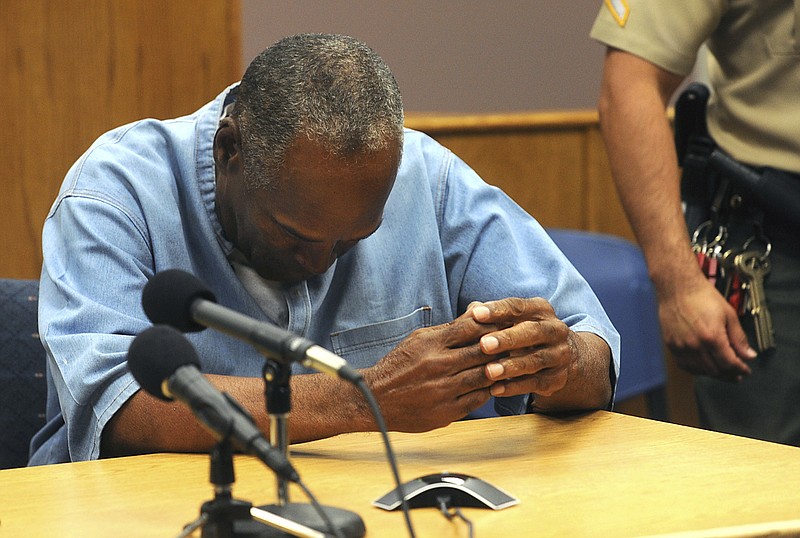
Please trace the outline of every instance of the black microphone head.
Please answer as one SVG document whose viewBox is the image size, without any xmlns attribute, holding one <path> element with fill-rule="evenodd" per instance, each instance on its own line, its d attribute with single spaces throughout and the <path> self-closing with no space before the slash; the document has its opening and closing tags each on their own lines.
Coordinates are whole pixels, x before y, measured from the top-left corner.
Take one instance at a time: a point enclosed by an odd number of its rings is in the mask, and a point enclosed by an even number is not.
<svg viewBox="0 0 800 538">
<path fill-rule="evenodd" d="M 195 300 L 200 299 L 217 302 L 213 292 L 199 279 L 187 272 L 176 269 L 169 269 L 155 274 L 144 287 L 142 295 L 142 305 L 147 316 L 155 324 L 164 324 L 169 325 L 183 332 L 196 332 L 206 328 L 194 321 L 191 311 L 192 304 Z"/>
<path fill-rule="evenodd" d="M 176 370 L 182 366 L 191 365 L 196 366 L 199 370 L 200 364 L 198 356 L 193 346 L 183 334 L 171 327 L 164 325 L 159 325 L 148 328 L 135 337 L 129 348 L 127 362 L 130 370 L 136 380 L 147 393 L 165 400 L 173 399 L 162 392 L 162 382 L 172 376 Z"/>
</svg>

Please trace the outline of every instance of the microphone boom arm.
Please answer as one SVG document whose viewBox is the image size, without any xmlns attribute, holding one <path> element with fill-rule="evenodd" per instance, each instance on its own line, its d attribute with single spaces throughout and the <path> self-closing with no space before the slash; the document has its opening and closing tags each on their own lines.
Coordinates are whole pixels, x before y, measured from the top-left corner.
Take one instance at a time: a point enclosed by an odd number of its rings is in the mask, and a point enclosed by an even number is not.
<svg viewBox="0 0 800 538">
<path fill-rule="evenodd" d="M 308 368 L 313 369 L 334 377 L 342 377 L 354 383 L 361 379 L 361 374 L 351 368 L 344 359 L 304 338 L 292 334 L 266 323 L 256 320 L 213 302 L 203 299 L 195 299 L 190 306 L 190 316 L 202 325 L 212 328 L 235 338 L 242 338 L 268 357 L 279 362 L 288 364 L 296 362 Z"/>
</svg>

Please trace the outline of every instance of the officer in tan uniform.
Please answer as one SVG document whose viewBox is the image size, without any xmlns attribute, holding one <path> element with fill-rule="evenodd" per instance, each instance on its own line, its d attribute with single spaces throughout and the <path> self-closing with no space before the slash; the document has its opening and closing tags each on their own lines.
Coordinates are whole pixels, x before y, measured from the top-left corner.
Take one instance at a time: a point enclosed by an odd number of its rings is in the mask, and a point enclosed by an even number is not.
<svg viewBox="0 0 800 538">
<path fill-rule="evenodd" d="M 663 335 L 678 365 L 693 374 L 702 426 L 721 431 L 800 446 L 800 224 L 800 107 L 800 0 L 605 0 L 590 35 L 607 46 L 599 106 L 602 129 L 617 190 L 644 254 L 657 291 Z M 681 173 L 673 133 L 665 110 L 673 95 L 690 72 L 702 44 L 708 47 L 708 75 L 711 91 L 705 118 L 714 156 L 746 172 L 742 175 L 720 171 L 713 159 L 701 162 L 709 201 L 709 220 L 687 226 L 681 200 Z M 758 186 L 741 181 L 741 177 L 758 180 Z"/>
</svg>

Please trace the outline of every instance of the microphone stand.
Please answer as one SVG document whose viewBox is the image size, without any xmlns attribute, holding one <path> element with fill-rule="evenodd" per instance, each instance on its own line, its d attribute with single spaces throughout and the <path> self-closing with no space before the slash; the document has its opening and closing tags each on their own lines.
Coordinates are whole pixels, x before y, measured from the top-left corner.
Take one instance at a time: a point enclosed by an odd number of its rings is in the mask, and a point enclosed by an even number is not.
<svg viewBox="0 0 800 538">
<path fill-rule="evenodd" d="M 288 458 L 289 454 L 288 441 L 288 418 L 291 408 L 291 391 L 290 386 L 291 366 L 271 359 L 266 359 L 263 371 L 265 382 L 265 400 L 270 420 L 270 443 Z M 277 475 L 277 483 L 278 505 L 283 506 L 289 503 L 288 481 Z"/>
<path fill-rule="evenodd" d="M 302 537 L 316 537 L 320 534 L 311 529 L 273 514 L 264 513 L 253 507 L 250 502 L 233 498 L 232 485 L 235 481 L 232 446 L 228 438 L 224 438 L 215 445 L 210 454 L 210 480 L 214 487 L 214 499 L 202 503 L 200 516 L 194 521 L 186 525 L 179 538 L 189 537 L 197 528 L 202 528 L 201 538 L 276 538 L 290 535 Z"/>
<path fill-rule="evenodd" d="M 329 506 L 290 502 L 288 481 L 277 475 L 277 503 L 258 507 L 261 509 L 298 523 L 309 528 L 347 538 L 362 538 L 366 533 L 365 525 L 359 515 L 351 511 Z M 288 443 L 288 418 L 291 407 L 291 391 L 290 387 L 291 365 L 267 356 L 263 371 L 267 409 L 270 419 L 270 443 L 279 450 L 288 458 L 289 454 Z M 319 511 L 321 510 L 325 515 L 324 520 Z"/>
</svg>

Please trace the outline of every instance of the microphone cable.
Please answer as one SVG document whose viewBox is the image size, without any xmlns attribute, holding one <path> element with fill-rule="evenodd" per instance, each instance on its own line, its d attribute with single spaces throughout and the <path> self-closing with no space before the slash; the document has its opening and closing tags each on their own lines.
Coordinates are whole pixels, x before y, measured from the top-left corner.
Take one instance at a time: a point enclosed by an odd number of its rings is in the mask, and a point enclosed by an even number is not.
<svg viewBox="0 0 800 538">
<path fill-rule="evenodd" d="M 372 413 L 383 441 L 389 463 L 397 489 L 401 497 L 401 506 L 405 522 L 410 538 L 417 538 L 410 517 L 408 505 L 405 496 L 405 489 L 400 477 L 396 457 L 392 448 L 384 418 L 376 399 L 362 377 L 358 377 L 353 383 L 359 390 L 364 397 Z M 334 526 L 315 496 L 301 479 L 294 483 L 300 487 L 324 522 L 337 538 L 344 538 Z"/>
<path fill-rule="evenodd" d="M 400 478 L 397 461 L 392 448 L 384 418 L 376 399 L 364 380 L 361 377 L 354 383 L 363 395 L 369 406 L 376 421 L 379 430 L 383 439 L 388 461 L 401 499 L 401 507 L 410 538 L 416 537 L 410 517 L 408 505 L 406 500 L 405 489 Z"/>
<path fill-rule="evenodd" d="M 392 448 L 384 418 L 376 399 L 361 376 L 354 383 L 366 400 L 376 422 L 379 431 L 382 437 L 388 460 L 398 491 L 401 497 L 401 506 L 405 522 L 410 538 L 417 538 L 410 517 L 409 508 L 405 496 L 405 490 L 400 477 L 396 457 Z M 325 524 L 337 538 L 344 538 L 339 531 L 333 524 L 315 496 L 301 479 L 294 483 L 302 490 Z M 468 522 L 471 530 L 471 522 L 461 515 L 460 517 Z"/>
<path fill-rule="evenodd" d="M 340 529 L 336 528 L 328 515 L 312 492 L 305 484 L 305 483 L 301 480 L 296 483 L 302 490 L 307 497 L 314 508 L 330 531 L 334 534 L 336 538 L 345 538 Z"/>
<path fill-rule="evenodd" d="M 473 538 L 474 537 L 472 521 L 464 516 L 463 512 L 456 506 L 450 506 L 451 498 L 447 495 L 441 495 L 436 498 L 441 513 L 450 521 L 457 517 L 463 521 L 464 521 L 467 526 L 469 538 Z"/>
</svg>

